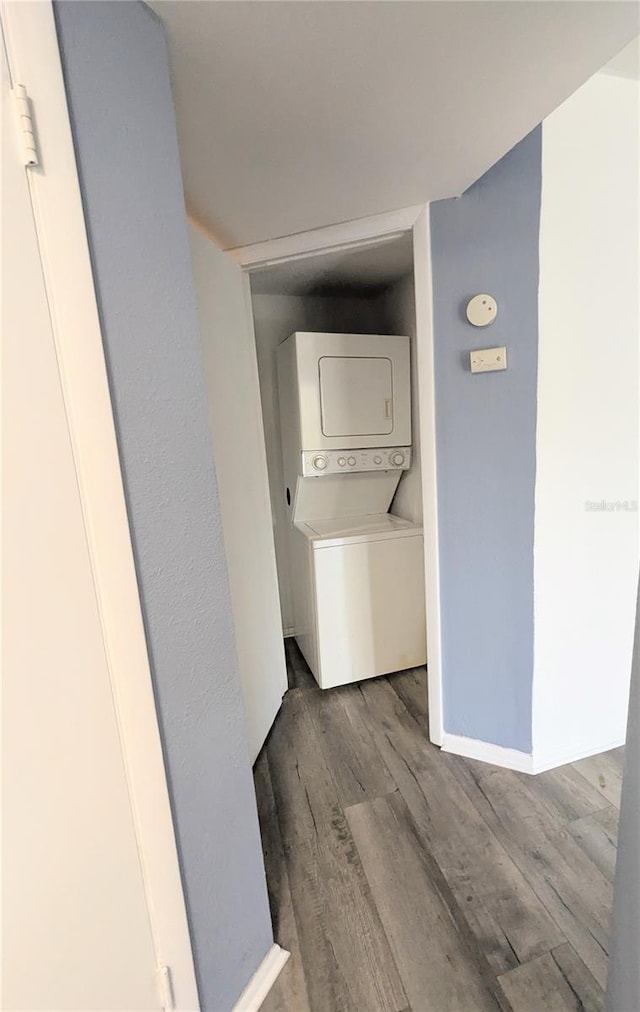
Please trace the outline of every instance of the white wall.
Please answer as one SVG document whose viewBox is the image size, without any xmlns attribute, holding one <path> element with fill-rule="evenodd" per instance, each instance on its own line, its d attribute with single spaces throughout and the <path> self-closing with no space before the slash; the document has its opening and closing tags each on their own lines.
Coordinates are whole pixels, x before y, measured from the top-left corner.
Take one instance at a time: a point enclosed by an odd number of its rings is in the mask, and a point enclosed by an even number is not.
<svg viewBox="0 0 640 1012">
<path fill-rule="evenodd" d="M 537 763 L 605 749 L 624 740 L 632 644 L 638 558 L 639 348 L 638 81 L 599 74 L 588 82 L 544 122 L 540 243 L 539 345 L 535 542 L 535 650 L 533 696 L 533 745 Z M 630 503 L 630 508 L 612 506 L 610 511 L 589 510 L 587 502 Z"/>
<path fill-rule="evenodd" d="M 412 444 L 412 467 L 403 474 L 389 512 L 415 523 L 422 523 L 423 515 L 422 504 L 420 430 L 415 310 L 415 294 L 413 278 L 411 275 L 393 285 L 383 296 L 386 315 L 391 332 L 410 336 L 411 374 Z"/>
<path fill-rule="evenodd" d="M 160 1009 L 154 982 L 156 961 L 120 737 L 62 389 L 26 179 L 13 130 L 7 129 L 3 147 L 2 234 L 12 252 L 2 263 L 3 539 L 3 682 L 2 1007 L 13 1010 Z M 13 119 L 6 64 L 3 57 L 2 102 L 3 126 Z"/>
<path fill-rule="evenodd" d="M 225 546 L 239 666 L 251 758 L 254 762 L 277 712 L 288 684 L 281 631 L 276 567 L 254 339 L 245 281 L 238 267 L 207 238 L 190 225 L 189 233 L 198 307 Z"/>
<path fill-rule="evenodd" d="M 282 615 L 282 627 L 286 634 L 292 632 L 294 625 L 290 583 L 288 549 L 280 434 L 280 413 L 277 382 L 276 349 L 294 331 L 312 331 L 370 333 L 384 333 L 384 315 L 376 299 L 328 296 L 323 297 L 266 295 L 255 294 L 252 298 L 262 411 L 272 508 Z"/>
</svg>

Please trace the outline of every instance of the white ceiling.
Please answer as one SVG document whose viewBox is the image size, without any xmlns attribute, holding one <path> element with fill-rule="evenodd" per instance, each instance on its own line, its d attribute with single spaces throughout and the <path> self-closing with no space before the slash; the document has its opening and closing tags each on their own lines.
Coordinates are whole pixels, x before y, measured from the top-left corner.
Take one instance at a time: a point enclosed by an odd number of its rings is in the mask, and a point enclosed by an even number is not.
<svg viewBox="0 0 640 1012">
<path fill-rule="evenodd" d="M 640 80 L 640 37 L 636 38 L 628 45 L 611 61 L 607 65 L 602 68 L 603 72 L 616 76 L 632 79 Z"/>
<path fill-rule="evenodd" d="M 408 233 L 400 238 L 351 250 L 338 250 L 284 262 L 278 265 L 251 270 L 251 289 L 254 294 L 313 295 L 345 294 L 346 289 L 350 294 L 369 295 L 378 292 L 404 277 L 413 269 L 413 250 L 412 235 Z"/>
<path fill-rule="evenodd" d="M 454 0 L 301 2 L 282 0 L 153 0 L 152 5 L 167 27 L 186 198 L 190 212 L 228 248 L 461 193 L 590 76 L 621 50 L 638 31 L 639 6 L 624 0 L 510 0 Z"/>
</svg>

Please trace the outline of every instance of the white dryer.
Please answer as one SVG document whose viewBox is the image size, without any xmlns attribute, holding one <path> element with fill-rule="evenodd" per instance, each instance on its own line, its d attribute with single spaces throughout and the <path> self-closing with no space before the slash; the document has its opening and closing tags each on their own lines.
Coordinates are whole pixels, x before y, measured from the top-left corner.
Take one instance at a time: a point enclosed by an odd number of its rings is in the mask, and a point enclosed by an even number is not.
<svg viewBox="0 0 640 1012">
<path fill-rule="evenodd" d="M 291 521 L 387 512 L 403 470 L 411 466 L 410 338 L 398 336 L 296 332 L 278 347 L 278 375 L 285 495 Z"/>
</svg>

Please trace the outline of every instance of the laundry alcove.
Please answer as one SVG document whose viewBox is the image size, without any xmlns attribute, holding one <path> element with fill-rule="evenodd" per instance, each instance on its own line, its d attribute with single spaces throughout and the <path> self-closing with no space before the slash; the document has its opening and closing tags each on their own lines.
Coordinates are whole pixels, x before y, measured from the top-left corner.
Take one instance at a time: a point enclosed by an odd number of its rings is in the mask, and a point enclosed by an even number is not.
<svg viewBox="0 0 640 1012">
<path fill-rule="evenodd" d="M 251 755 L 254 761 L 277 713 L 287 685 L 283 637 L 296 636 L 296 573 L 289 536 L 291 488 L 287 497 L 283 469 L 280 392 L 277 373 L 277 349 L 295 332 L 358 335 L 405 335 L 410 339 L 411 465 L 403 471 L 389 507 L 390 523 L 423 525 L 423 420 L 420 416 L 420 382 L 425 387 L 425 377 L 418 368 L 413 228 L 405 226 L 388 234 L 371 234 L 358 240 L 329 245 L 322 237 L 333 229 L 324 229 L 307 238 L 308 247 L 293 254 L 244 263 L 244 276 L 230 278 L 237 268 L 192 226 L 191 234 L 195 276 L 200 298 L 201 323 L 232 600 Z M 425 566 L 428 571 L 429 549 L 420 547 L 419 573 L 412 596 L 423 602 Z M 231 252 L 241 263 L 262 251 L 249 248 Z M 223 308 L 234 286 L 238 305 L 235 316 Z M 217 283 L 213 275 L 222 270 L 225 280 Z M 252 550 L 246 539 L 261 545 L 260 551 Z M 434 629 L 427 620 L 428 645 Z M 255 598 L 260 598 L 257 629 Z M 423 622 L 429 607 L 421 604 Z"/>
</svg>

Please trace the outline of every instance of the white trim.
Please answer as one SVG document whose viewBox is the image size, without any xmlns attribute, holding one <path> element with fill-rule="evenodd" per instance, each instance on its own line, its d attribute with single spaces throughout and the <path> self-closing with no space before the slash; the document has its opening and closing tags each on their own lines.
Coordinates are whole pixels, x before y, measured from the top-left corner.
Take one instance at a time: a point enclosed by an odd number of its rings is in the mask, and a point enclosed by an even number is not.
<svg viewBox="0 0 640 1012">
<path fill-rule="evenodd" d="M 247 246 L 225 250 L 241 267 L 248 270 L 273 264 L 306 257 L 322 251 L 327 253 L 333 249 L 355 247 L 383 240 L 388 240 L 412 229 L 421 211 L 421 206 L 416 206 L 337 224 Z"/>
<path fill-rule="evenodd" d="M 231 1012 L 258 1012 L 270 990 L 290 956 L 289 952 L 274 943 L 234 1006 Z"/>
<path fill-rule="evenodd" d="M 419 412 L 424 536 L 426 609 L 429 736 L 432 743 L 440 746 L 444 736 L 442 692 L 440 582 L 437 484 L 436 406 L 431 250 L 429 206 L 425 205 L 413 226 L 413 241 Z"/>
<path fill-rule="evenodd" d="M 2 15 L 12 76 L 26 84 L 32 101 L 43 166 L 27 171 L 76 472 L 118 725 L 158 966 L 170 966 L 176 1008 L 191 1012 L 199 1008 L 194 968 L 136 577 L 79 184 L 51 0 L 34 3 L 2 3 Z"/>
<path fill-rule="evenodd" d="M 592 744 L 582 747 L 574 747 L 540 757 L 534 751 L 533 758 L 533 772 L 537 774 L 595 755 L 617 748 L 625 744 L 625 738 L 623 737 L 596 746 Z"/>
<path fill-rule="evenodd" d="M 527 753 L 459 735 L 444 732 L 442 746 L 442 751 L 484 762 L 500 767 L 515 770 L 532 775 L 536 775 L 624 745 L 624 738 L 603 743 L 599 746 L 576 747 L 544 756 Z"/>
<path fill-rule="evenodd" d="M 533 758 L 531 754 L 459 735 L 444 732 L 442 744 L 443 751 L 502 767 L 530 774 L 534 773 Z"/>
</svg>

